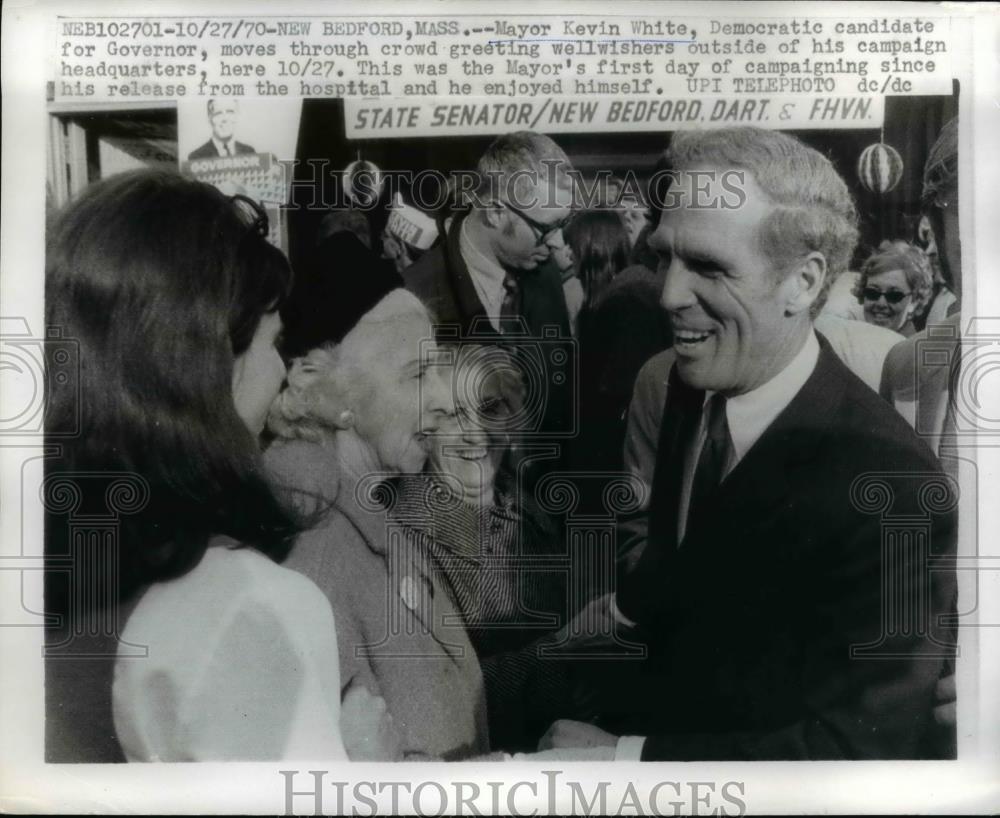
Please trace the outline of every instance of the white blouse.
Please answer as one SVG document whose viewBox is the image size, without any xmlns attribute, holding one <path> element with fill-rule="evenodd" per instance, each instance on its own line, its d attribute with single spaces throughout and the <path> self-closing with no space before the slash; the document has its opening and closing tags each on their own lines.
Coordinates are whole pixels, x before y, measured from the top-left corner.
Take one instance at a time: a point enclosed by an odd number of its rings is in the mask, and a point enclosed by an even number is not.
<svg viewBox="0 0 1000 818">
<path fill-rule="evenodd" d="M 311 759 L 347 759 L 339 729 L 340 693 L 337 641 L 332 610 L 324 594 L 306 577 L 278 565 L 250 548 L 229 549 L 225 540 L 215 540 L 197 567 L 176 580 L 158 583 L 146 591 L 127 622 L 115 666 L 113 693 L 114 723 L 123 752 L 129 761 L 195 761 Z M 135 646 L 148 646 L 148 656 L 136 657 Z"/>
</svg>

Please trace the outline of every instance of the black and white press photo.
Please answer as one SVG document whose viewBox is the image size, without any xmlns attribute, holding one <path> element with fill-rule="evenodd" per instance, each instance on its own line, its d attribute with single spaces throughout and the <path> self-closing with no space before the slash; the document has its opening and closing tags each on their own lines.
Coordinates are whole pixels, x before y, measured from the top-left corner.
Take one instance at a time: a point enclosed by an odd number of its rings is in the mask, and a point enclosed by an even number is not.
<svg viewBox="0 0 1000 818">
<path fill-rule="evenodd" d="M 49 800 L 13 775 L 0 794 L 14 810 L 190 811 L 204 792 L 204 810 L 365 814 L 389 812 L 724 814 L 776 811 L 990 810 L 1000 782 L 986 770 L 998 751 L 996 550 L 990 546 L 995 323 L 989 316 L 993 160 L 978 60 L 989 17 L 978 10 L 889 4 L 785 7 L 556 4 L 515 14 L 477 4 L 286 7 L 250 2 L 245 10 L 143 9 L 119 20 L 90 9 L 46 9 L 44 80 L 31 89 L 38 141 L 34 257 L 16 274 L 6 254 L 31 242 L 4 227 L 4 462 L 8 624 L 0 633 L 25 659 L 14 688 L 30 697 L 11 722 L 26 735 L 22 780 L 84 781 L 84 792 Z"/>
</svg>

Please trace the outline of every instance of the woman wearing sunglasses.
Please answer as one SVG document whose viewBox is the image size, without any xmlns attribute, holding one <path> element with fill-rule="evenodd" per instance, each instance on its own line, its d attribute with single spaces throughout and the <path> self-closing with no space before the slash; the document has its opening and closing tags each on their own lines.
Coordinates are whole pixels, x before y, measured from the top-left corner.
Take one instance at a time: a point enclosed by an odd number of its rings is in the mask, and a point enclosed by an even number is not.
<svg viewBox="0 0 1000 818">
<path fill-rule="evenodd" d="M 903 241 L 883 241 L 879 248 L 864 264 L 856 292 L 863 309 L 866 322 L 893 330 L 905 336 L 911 335 L 916 331 L 912 320 L 924 309 L 932 288 L 932 273 L 928 258 L 920 248 Z"/>
</svg>

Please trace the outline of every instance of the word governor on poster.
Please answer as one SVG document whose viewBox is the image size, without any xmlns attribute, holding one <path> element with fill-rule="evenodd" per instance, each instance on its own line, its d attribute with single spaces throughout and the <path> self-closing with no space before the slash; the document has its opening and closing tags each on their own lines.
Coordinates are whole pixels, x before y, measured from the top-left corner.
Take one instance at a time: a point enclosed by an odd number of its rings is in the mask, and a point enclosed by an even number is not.
<svg viewBox="0 0 1000 818">
<path fill-rule="evenodd" d="M 428 16 L 415 19 L 306 16 L 282 19 L 241 16 L 172 18 L 60 19 L 55 33 L 53 90 L 56 100 L 178 99 L 183 97 L 250 96 L 376 98 L 487 97 L 502 100 L 591 96 L 639 97 L 801 95 L 838 97 L 951 93 L 950 23 L 946 16 L 829 18 L 760 21 L 752 18 L 633 16 L 588 17 L 529 15 L 508 19 L 494 15 Z"/>
</svg>

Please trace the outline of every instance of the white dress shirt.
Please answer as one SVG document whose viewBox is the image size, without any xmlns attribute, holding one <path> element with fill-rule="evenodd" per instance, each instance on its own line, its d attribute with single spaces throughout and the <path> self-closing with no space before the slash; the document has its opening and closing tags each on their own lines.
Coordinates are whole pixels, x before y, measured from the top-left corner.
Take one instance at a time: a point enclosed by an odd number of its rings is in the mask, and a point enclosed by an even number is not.
<svg viewBox="0 0 1000 818">
<path fill-rule="evenodd" d="M 467 233 L 468 219 L 464 219 L 460 227 L 459 246 L 461 255 L 465 262 L 477 294 L 494 329 L 500 331 L 500 318 L 504 295 L 503 285 L 507 272 L 496 260 L 488 257 L 475 247 Z"/>
<path fill-rule="evenodd" d="M 726 415 L 732 443 L 732 454 L 723 474 L 728 475 L 796 396 L 813 372 L 818 360 L 820 349 L 815 333 L 810 332 L 803 346 L 789 364 L 771 379 L 755 389 L 728 399 L 726 403 Z M 703 411 L 698 433 L 687 451 L 678 518 L 678 543 L 682 543 L 685 532 L 687 514 L 697 461 L 706 436 L 707 412 Z M 645 737 L 623 736 L 618 739 L 614 760 L 640 760 Z M 617 609 L 616 604 L 613 611 L 620 621 L 632 625 Z M 705 398 L 706 403 L 714 393 L 708 391 Z"/>
<path fill-rule="evenodd" d="M 220 157 L 228 157 L 236 155 L 235 149 L 236 143 L 234 137 L 225 142 L 216 138 L 215 136 L 211 136 L 211 140 L 215 147 L 217 152 Z"/>
<path fill-rule="evenodd" d="M 806 341 L 798 353 L 786 367 L 764 384 L 746 393 L 729 398 L 726 402 L 726 417 L 732 443 L 732 453 L 723 473 L 723 479 L 730 473 L 801 389 L 815 368 L 819 354 L 819 345 L 814 332 L 810 332 Z M 678 544 L 683 541 L 697 462 L 707 434 L 707 412 L 703 411 L 697 436 L 687 452 L 678 518 Z M 706 391 L 704 407 L 715 393 Z"/>
</svg>

